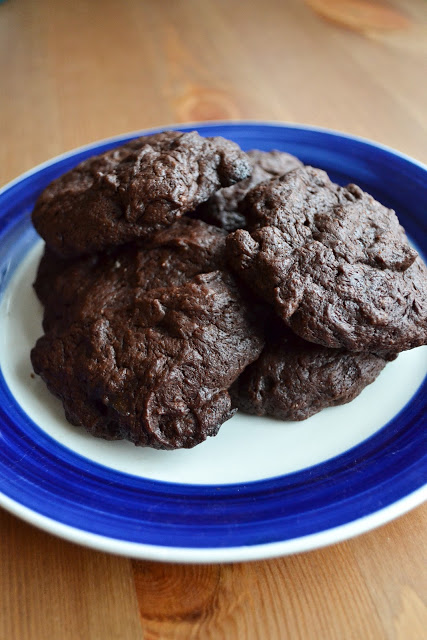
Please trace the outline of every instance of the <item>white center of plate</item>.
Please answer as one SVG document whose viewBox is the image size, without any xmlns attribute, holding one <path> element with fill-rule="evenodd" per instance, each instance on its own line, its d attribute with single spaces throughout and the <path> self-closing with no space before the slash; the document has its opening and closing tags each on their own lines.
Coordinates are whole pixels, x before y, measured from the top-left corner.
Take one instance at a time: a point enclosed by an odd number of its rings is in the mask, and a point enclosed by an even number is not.
<svg viewBox="0 0 427 640">
<path fill-rule="evenodd" d="M 218 435 L 190 450 L 164 451 L 139 448 L 127 442 L 110 442 L 92 437 L 82 428 L 73 427 L 65 419 L 60 401 L 51 395 L 39 377 L 32 377 L 30 351 L 41 334 L 42 308 L 33 291 L 32 286 L 43 245 L 38 243 L 17 270 L 5 294 L 0 310 L 0 365 L 7 383 L 16 401 L 36 424 L 58 442 L 79 454 L 113 469 L 156 480 L 194 484 L 212 484 L 239 483 L 263 479 L 296 471 L 324 461 L 348 450 L 373 434 L 390 420 L 411 398 L 423 380 L 427 369 L 427 348 L 423 347 L 403 353 L 393 362 L 389 363 L 374 383 L 369 386 L 350 404 L 327 409 L 303 422 L 282 422 L 274 419 L 249 416 L 239 413 L 222 426 Z"/>
</svg>

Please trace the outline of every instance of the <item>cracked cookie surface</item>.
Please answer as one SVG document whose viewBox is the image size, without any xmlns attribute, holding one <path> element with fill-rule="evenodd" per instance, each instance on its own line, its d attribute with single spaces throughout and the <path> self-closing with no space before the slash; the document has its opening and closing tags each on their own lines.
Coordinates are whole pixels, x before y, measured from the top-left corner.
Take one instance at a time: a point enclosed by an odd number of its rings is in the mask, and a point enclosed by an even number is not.
<svg viewBox="0 0 427 640">
<path fill-rule="evenodd" d="M 31 354 L 34 371 L 41 376 L 52 393 L 61 398 L 68 421 L 75 425 L 83 425 L 91 434 L 108 439 L 127 439 L 138 445 L 162 449 L 190 448 L 216 434 L 222 424 L 234 414 L 228 389 L 244 368 L 258 356 L 263 346 L 263 340 L 255 319 L 232 278 L 224 272 L 217 271 L 197 276 L 184 284 L 153 289 L 133 299 L 131 305 L 119 298 L 97 317 L 87 315 L 65 326 L 57 326 L 38 340 Z"/>
<path fill-rule="evenodd" d="M 69 257 L 97 252 L 141 238 L 147 238 L 157 231 L 171 224 L 185 213 L 193 210 L 217 191 L 249 176 L 251 169 L 246 156 L 234 142 L 220 138 L 204 138 L 195 132 L 187 133 L 169 131 L 132 140 L 120 147 L 85 161 L 50 184 L 38 198 L 32 216 L 34 226 L 52 250 L 62 257 Z"/>
<path fill-rule="evenodd" d="M 225 246 L 226 232 L 203 222 L 184 217 L 163 230 L 155 233 L 148 243 L 133 243 L 114 248 L 107 252 L 63 260 L 47 247 L 40 262 L 34 286 L 36 292 L 44 307 L 43 327 L 46 331 L 59 324 L 67 324 L 76 319 L 89 316 L 96 317 L 120 299 L 130 305 L 134 297 L 153 288 L 182 284 L 198 274 L 225 268 Z"/>
<path fill-rule="evenodd" d="M 246 217 L 239 209 L 240 203 L 248 192 L 259 183 L 285 174 L 303 164 L 296 157 L 284 152 L 274 151 L 267 152 L 256 150 L 252 150 L 246 153 L 252 167 L 252 175 L 236 184 L 219 190 L 204 203 L 199 206 L 194 213 L 194 217 L 198 217 L 210 224 L 223 228 L 229 232 L 246 227 Z"/>
<path fill-rule="evenodd" d="M 394 212 L 382 205 L 355 185 L 341 187 L 331 182 L 323 170 L 305 167 L 293 171 L 284 176 L 259 185 L 249 192 L 242 205 L 248 222 L 248 230 L 237 230 L 227 238 L 227 250 L 230 263 L 238 275 L 259 295 L 271 304 L 277 313 L 294 332 L 308 341 L 335 348 L 344 348 L 351 351 L 398 352 L 424 344 L 427 340 L 427 270 L 416 251 L 411 248 Z"/>
<path fill-rule="evenodd" d="M 362 352 L 352 352 L 342 349 L 332 349 L 311 343 L 300 338 L 285 328 L 276 327 L 267 333 L 267 342 L 260 358 L 247 367 L 230 389 L 233 405 L 246 413 L 262 416 L 271 416 L 284 420 L 303 420 L 328 407 L 348 403 L 360 394 L 363 389 L 374 381 L 389 360 L 394 358 Z"/>
</svg>

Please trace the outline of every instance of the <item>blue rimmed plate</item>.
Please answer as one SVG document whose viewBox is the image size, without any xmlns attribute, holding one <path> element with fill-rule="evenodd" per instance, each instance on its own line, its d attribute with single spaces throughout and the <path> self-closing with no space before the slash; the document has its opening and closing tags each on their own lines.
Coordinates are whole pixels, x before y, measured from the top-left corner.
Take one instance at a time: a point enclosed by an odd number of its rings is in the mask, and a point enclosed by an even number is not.
<svg viewBox="0 0 427 640">
<path fill-rule="evenodd" d="M 28 352 L 41 332 L 41 309 L 30 286 L 43 248 L 30 224 L 30 213 L 36 197 L 49 182 L 84 159 L 147 131 L 93 144 L 50 161 L 17 179 L 0 193 L 0 504 L 25 520 L 62 537 L 103 550 L 137 557 L 171 561 L 206 562 L 248 560 L 307 550 L 342 540 L 384 523 L 421 503 L 426 497 L 426 441 L 423 433 L 426 399 L 426 347 L 399 355 L 356 400 L 345 406 L 328 409 L 302 423 L 282 423 L 276 420 L 239 415 L 223 425 L 218 436 L 191 450 L 170 452 L 139 449 L 126 442 L 107 442 L 93 438 L 65 421 L 60 403 L 48 393 L 40 379 L 32 375 Z M 205 136 L 222 135 L 239 143 L 244 149 L 283 150 L 298 156 L 305 162 L 325 169 L 339 183 L 355 182 L 385 204 L 395 209 L 412 240 L 422 252 L 427 253 L 425 206 L 427 191 L 427 170 L 422 165 L 385 147 L 333 132 L 307 127 L 245 122 L 196 124 L 179 130 L 197 130 Z"/>
</svg>

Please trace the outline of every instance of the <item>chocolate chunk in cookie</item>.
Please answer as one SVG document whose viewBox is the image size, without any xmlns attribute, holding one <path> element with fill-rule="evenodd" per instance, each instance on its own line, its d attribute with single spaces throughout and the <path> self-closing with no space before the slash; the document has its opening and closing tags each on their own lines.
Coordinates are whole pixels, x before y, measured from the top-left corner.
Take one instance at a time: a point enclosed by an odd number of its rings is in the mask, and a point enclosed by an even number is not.
<svg viewBox="0 0 427 640">
<path fill-rule="evenodd" d="M 45 308 L 43 325 L 45 330 L 87 316 L 95 317 L 120 299 L 124 302 L 127 297 L 130 305 L 137 290 L 138 295 L 153 288 L 182 284 L 198 274 L 225 268 L 225 244 L 226 232 L 201 221 L 184 217 L 165 229 L 155 233 L 147 243 L 142 244 L 134 243 L 115 248 L 108 252 L 71 259 L 62 259 L 47 248 L 41 260 L 34 285 L 37 295 Z"/>
<path fill-rule="evenodd" d="M 298 167 L 302 166 L 301 162 L 295 157 L 287 153 L 276 151 L 267 152 L 256 150 L 247 152 L 252 168 L 252 173 L 250 177 L 232 186 L 221 189 L 195 210 L 193 215 L 208 223 L 225 229 L 230 232 L 246 226 L 246 219 L 244 214 L 238 210 L 240 203 L 248 192 L 259 183 L 272 178 L 283 175 Z"/>
<path fill-rule="evenodd" d="M 251 169 L 246 156 L 235 143 L 221 138 L 203 138 L 195 132 L 187 133 L 170 131 L 133 140 L 123 146 L 87 160 L 49 185 L 39 197 L 32 215 L 33 224 L 50 248 L 62 257 L 70 257 L 104 250 L 109 247 L 125 244 L 138 238 L 148 238 L 155 232 L 171 224 L 185 213 L 193 210 L 220 188 L 228 186 L 249 176 Z"/>
<path fill-rule="evenodd" d="M 50 390 L 62 400 L 67 418 L 72 424 L 85 426 L 93 435 L 109 439 L 127 439 L 136 444 L 162 449 L 189 448 L 216 434 L 221 424 L 233 414 L 228 389 L 245 367 L 258 357 L 264 345 L 256 320 L 233 280 L 224 272 L 217 271 L 197 276 L 185 284 L 154 289 L 141 295 L 138 287 L 124 282 L 130 294 L 112 299 L 108 308 L 100 309 L 98 317 L 85 314 L 71 324 L 57 326 L 39 339 L 31 354 L 34 369 L 43 379 Z"/>
<path fill-rule="evenodd" d="M 355 353 L 340 349 L 331 349 L 305 341 L 289 331 L 285 330 L 268 333 L 267 343 L 259 359 L 247 367 L 231 388 L 230 393 L 234 406 L 249 414 L 272 416 L 284 420 L 303 420 L 327 407 L 348 403 L 361 393 L 364 388 L 375 380 L 390 358 L 363 352 Z"/>
<path fill-rule="evenodd" d="M 309 341 L 329 347 L 371 352 L 386 351 L 398 352 L 427 343 L 427 270 L 416 251 L 411 248 L 394 212 L 382 205 L 355 185 L 341 187 L 331 182 L 325 172 L 309 167 L 297 169 L 282 177 L 261 184 L 248 193 L 243 204 L 250 231 L 238 230 L 227 238 L 227 251 L 232 267 L 259 295 L 272 304 L 279 316 L 299 335 Z"/>
</svg>

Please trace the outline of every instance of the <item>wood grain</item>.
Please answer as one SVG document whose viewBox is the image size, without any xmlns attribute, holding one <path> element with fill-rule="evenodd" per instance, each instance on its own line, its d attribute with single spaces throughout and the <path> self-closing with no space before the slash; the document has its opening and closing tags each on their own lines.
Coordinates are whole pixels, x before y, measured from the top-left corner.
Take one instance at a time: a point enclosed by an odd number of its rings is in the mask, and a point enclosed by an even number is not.
<svg viewBox="0 0 427 640">
<path fill-rule="evenodd" d="M 204 566 L 171 565 L 134 561 L 133 566 L 142 624 L 145 639 L 183 640 L 189 638 L 223 639 L 236 638 L 250 640 L 265 638 L 272 640 L 305 640 L 310 637 L 319 640 L 371 640 L 423 640 L 427 626 L 427 580 L 425 572 L 419 570 L 427 560 L 425 551 L 420 555 L 420 541 L 423 536 L 427 506 L 380 529 L 353 540 L 321 550 L 268 561 L 232 565 Z"/>
<path fill-rule="evenodd" d="M 306 0 L 307 4 L 322 17 L 354 30 L 363 32 L 376 30 L 381 31 L 390 31 L 405 29 L 410 26 L 410 21 L 402 12 L 388 3 L 368 0 Z"/>
<path fill-rule="evenodd" d="M 302 0 L 270 0 L 247 3 L 242 13 L 241 4 L 225 0 L 142 2 L 126 0 L 119 5 L 112 0 L 90 3 L 80 0 L 69 3 L 23 0 L 0 5 L 0 56 L 7 63 L 0 71 L 2 93 L 0 133 L 4 142 L 0 147 L 0 183 L 4 183 L 35 164 L 81 144 L 134 129 L 202 119 L 239 118 L 307 122 L 373 138 L 426 161 L 427 155 L 424 137 L 426 130 L 426 5 L 421 0 L 402 3 L 411 26 L 396 35 L 356 34 L 321 20 Z M 17 150 L 16 141 L 25 141 Z"/>
<path fill-rule="evenodd" d="M 0 640 L 50 640 L 137 640 L 143 637 L 139 619 L 130 561 L 89 550 L 60 540 L 25 524 L 5 512 L 0 511 Z"/>
<path fill-rule="evenodd" d="M 0 7 L 0 180 L 2 184 L 40 162 L 79 145 L 130 130 L 205 119 L 259 119 L 309 123 L 369 137 L 427 162 L 427 4 L 422 0 L 366 2 L 362 0 L 266 0 L 242 3 L 225 0 L 101 1 L 7 0 Z M 115 557 L 80 548 L 41 532 L 0 511 L 0 640 L 189 639 L 343 640 L 422 640 L 427 629 L 425 556 L 426 506 L 380 529 L 334 547 L 266 562 L 211 566 L 157 564 Z"/>
</svg>

